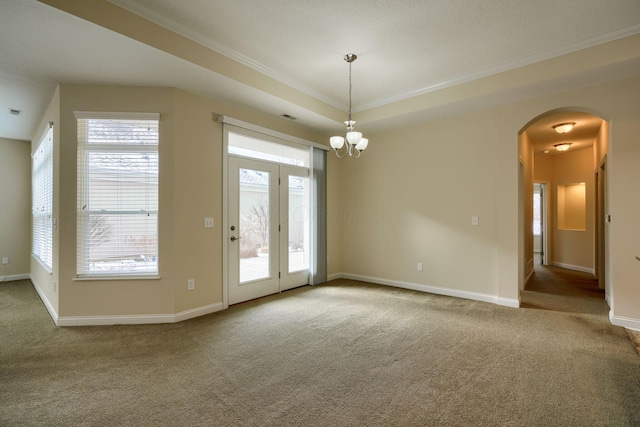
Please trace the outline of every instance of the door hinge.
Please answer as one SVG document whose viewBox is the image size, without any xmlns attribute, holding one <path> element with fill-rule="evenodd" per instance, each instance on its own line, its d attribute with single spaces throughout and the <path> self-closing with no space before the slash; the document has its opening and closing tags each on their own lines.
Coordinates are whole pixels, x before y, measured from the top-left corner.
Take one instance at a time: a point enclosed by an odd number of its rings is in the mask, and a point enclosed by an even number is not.
<svg viewBox="0 0 640 427">
<path fill-rule="evenodd" d="M 281 277 L 281 272 L 279 272 L 279 280 Z"/>
<path fill-rule="evenodd" d="M 281 232 L 281 225 L 278 226 L 278 231 Z"/>
</svg>

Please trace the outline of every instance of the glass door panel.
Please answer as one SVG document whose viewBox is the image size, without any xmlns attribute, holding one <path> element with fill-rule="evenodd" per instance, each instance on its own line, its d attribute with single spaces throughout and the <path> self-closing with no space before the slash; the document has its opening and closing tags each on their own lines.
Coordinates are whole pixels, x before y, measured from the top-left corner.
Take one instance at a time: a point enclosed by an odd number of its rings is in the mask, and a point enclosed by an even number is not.
<svg viewBox="0 0 640 427">
<path fill-rule="evenodd" d="M 288 223 L 288 272 L 290 273 L 309 269 L 309 221 L 310 217 L 309 206 L 309 186 L 310 182 L 309 177 L 305 177 L 289 175 L 288 180 L 289 210 Z"/>
<path fill-rule="evenodd" d="M 280 243 L 280 269 L 281 273 L 280 289 L 285 290 L 309 284 L 310 244 L 310 185 L 309 170 L 304 168 L 280 165 L 280 222 L 281 228 Z"/>
<path fill-rule="evenodd" d="M 241 239 L 239 243 L 240 249 L 240 284 L 270 277 L 270 253 L 269 249 L 270 231 L 270 216 L 269 189 L 270 172 L 240 168 L 239 173 L 240 192 L 239 197 L 239 211 L 240 233 Z"/>
</svg>

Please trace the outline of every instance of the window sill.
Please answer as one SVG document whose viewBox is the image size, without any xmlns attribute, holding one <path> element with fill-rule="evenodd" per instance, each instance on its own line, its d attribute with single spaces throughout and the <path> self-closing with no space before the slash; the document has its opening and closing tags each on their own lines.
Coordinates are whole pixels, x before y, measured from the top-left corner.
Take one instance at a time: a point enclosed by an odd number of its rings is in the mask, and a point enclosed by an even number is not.
<svg viewBox="0 0 640 427">
<path fill-rule="evenodd" d="M 160 280 L 162 276 L 156 275 L 108 275 L 110 276 L 102 275 L 97 275 L 93 276 L 82 276 L 73 278 L 72 281 L 118 281 L 141 280 Z"/>
<path fill-rule="evenodd" d="M 35 256 L 32 252 L 31 256 L 33 260 L 34 259 L 47 273 L 51 275 L 53 274 L 53 270 L 52 268 L 48 266 L 36 255 Z"/>
</svg>

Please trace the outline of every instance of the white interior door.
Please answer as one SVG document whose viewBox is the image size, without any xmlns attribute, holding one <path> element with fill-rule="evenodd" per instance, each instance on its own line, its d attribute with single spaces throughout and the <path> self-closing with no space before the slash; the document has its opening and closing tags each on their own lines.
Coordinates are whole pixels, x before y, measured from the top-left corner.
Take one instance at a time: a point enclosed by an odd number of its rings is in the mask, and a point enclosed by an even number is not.
<svg viewBox="0 0 640 427">
<path fill-rule="evenodd" d="M 310 185 L 308 168 L 282 165 L 262 161 L 230 156 L 228 172 L 229 194 L 228 215 L 229 219 L 228 242 L 229 266 L 229 305 L 309 284 L 310 244 L 310 224 L 309 219 Z"/>
</svg>

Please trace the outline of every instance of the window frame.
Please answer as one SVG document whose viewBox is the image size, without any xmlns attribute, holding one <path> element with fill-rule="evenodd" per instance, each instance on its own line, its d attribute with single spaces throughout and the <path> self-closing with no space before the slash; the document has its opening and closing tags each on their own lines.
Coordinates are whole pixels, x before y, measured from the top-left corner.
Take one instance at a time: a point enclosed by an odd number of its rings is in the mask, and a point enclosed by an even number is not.
<svg viewBox="0 0 640 427">
<path fill-rule="evenodd" d="M 54 153 L 53 140 L 53 123 L 49 121 L 49 126 L 32 155 L 32 232 L 31 253 L 33 258 L 38 261 L 48 273 L 52 273 L 53 269 L 53 157 Z"/>
<path fill-rule="evenodd" d="M 99 112 L 74 112 L 75 116 L 77 121 L 78 147 L 77 172 L 78 188 L 77 201 L 76 276 L 75 280 L 112 280 L 159 279 L 159 200 L 160 188 L 159 179 L 160 113 Z M 101 209 L 94 211 L 85 209 L 89 199 L 89 181 L 90 177 L 88 155 L 93 152 L 99 153 L 109 152 L 118 155 L 126 155 L 138 153 L 155 153 L 155 175 L 144 175 L 155 179 L 155 193 L 151 197 L 156 201 L 155 209 L 143 209 L 133 210 L 118 208 L 105 210 Z M 106 215 L 155 215 L 155 236 L 155 251 L 149 264 L 141 269 L 128 269 L 124 267 L 108 270 L 90 270 L 89 252 L 91 227 L 90 213 L 102 213 Z M 156 122 L 157 136 L 154 143 L 149 144 L 89 143 L 87 136 L 90 128 L 89 120 L 103 120 Z M 124 254 L 121 249 L 115 260 L 122 262 L 125 258 Z M 145 197 L 149 197 L 148 189 L 145 189 Z"/>
</svg>

